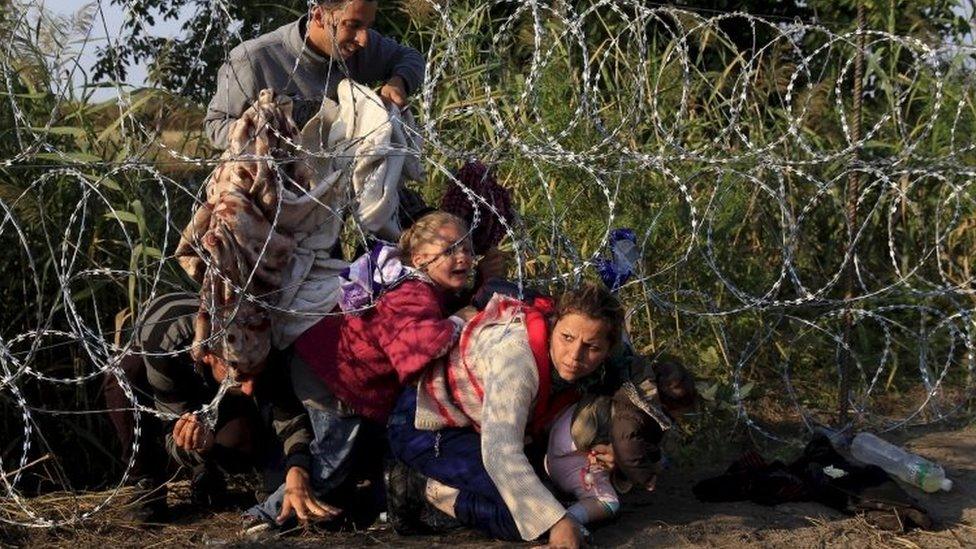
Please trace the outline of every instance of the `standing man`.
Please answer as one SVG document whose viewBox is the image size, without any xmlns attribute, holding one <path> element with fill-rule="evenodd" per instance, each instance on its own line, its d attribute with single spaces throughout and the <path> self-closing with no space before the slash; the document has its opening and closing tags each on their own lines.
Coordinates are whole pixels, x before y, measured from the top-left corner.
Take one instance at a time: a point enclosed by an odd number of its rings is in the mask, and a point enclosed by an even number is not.
<svg viewBox="0 0 976 549">
<path fill-rule="evenodd" d="M 227 132 L 232 122 L 241 116 L 257 97 L 260 90 L 270 88 L 293 99 L 293 118 L 300 129 L 318 110 L 324 96 L 335 99 L 338 82 L 347 77 L 364 84 L 385 82 L 380 91 L 381 98 L 401 107 L 406 106 L 407 96 L 421 87 L 424 77 L 425 59 L 416 49 L 402 45 L 370 28 L 374 23 L 377 9 L 377 0 L 310 0 L 311 7 L 308 14 L 300 19 L 234 48 L 218 73 L 217 90 L 209 105 L 205 123 L 206 134 L 216 148 L 227 148 Z"/>
</svg>

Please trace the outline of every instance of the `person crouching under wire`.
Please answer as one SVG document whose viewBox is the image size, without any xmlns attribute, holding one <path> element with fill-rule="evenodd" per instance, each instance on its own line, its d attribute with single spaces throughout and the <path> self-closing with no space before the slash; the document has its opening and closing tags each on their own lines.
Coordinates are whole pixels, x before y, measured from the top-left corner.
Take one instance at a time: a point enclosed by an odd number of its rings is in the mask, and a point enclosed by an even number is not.
<svg viewBox="0 0 976 549">
<path fill-rule="evenodd" d="M 137 334 L 138 350 L 122 360 L 122 368 L 130 380 L 144 376 L 156 410 L 162 419 L 162 430 L 170 467 L 176 465 L 191 472 L 191 502 L 208 506 L 219 503 L 225 490 L 225 473 L 264 472 L 266 487 L 278 486 L 283 471 L 287 495 L 282 507 L 284 517 L 294 514 L 303 519 L 312 517 L 329 518 L 339 513 L 336 509 L 317 500 L 309 488 L 311 426 L 303 406 L 294 394 L 288 370 L 274 351 L 265 359 L 249 365 L 230 363 L 210 349 L 197 353 L 198 361 L 191 357 L 194 334 L 194 322 L 200 309 L 198 294 L 174 293 L 158 297 L 145 305 L 145 315 Z M 148 470 L 140 461 L 151 457 L 140 451 L 135 466 L 149 479 L 165 478 L 165 472 Z M 131 433 L 124 432 L 124 421 L 113 420 L 123 441 L 131 440 Z M 106 401 L 110 405 L 115 391 L 106 383 Z M 131 411 L 119 410 L 112 414 L 131 416 Z M 241 322 L 258 322 L 262 319 L 237 319 Z M 162 466 L 157 458 L 153 464 L 156 469 Z"/>
</svg>

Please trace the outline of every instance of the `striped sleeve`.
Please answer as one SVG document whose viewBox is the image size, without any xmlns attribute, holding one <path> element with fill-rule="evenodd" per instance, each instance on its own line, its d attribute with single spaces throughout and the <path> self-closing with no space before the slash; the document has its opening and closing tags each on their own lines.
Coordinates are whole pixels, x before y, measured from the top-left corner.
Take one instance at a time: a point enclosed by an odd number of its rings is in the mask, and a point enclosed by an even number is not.
<svg viewBox="0 0 976 549">
<path fill-rule="evenodd" d="M 192 293 L 165 294 L 147 304 L 145 314 L 139 330 L 139 345 L 143 353 L 148 381 L 152 390 L 155 408 L 162 413 L 179 415 L 199 408 L 203 403 L 200 397 L 199 380 L 194 372 L 194 366 L 188 355 L 188 349 L 193 339 L 193 322 L 199 308 L 199 298 Z M 165 423 L 167 452 L 181 465 L 192 467 L 204 462 L 199 453 L 186 451 L 176 446 L 172 438 L 172 429 L 175 419 Z"/>
<path fill-rule="evenodd" d="M 269 366 L 262 375 L 262 382 L 265 386 L 267 397 L 272 408 L 272 426 L 284 449 L 286 470 L 294 465 L 311 472 L 309 446 L 313 438 L 311 426 L 304 406 L 295 394 L 286 360 L 281 355 L 269 357 Z"/>
<path fill-rule="evenodd" d="M 139 334 L 139 342 L 147 369 L 147 376 L 153 391 L 156 407 L 160 412 L 178 415 L 191 410 L 200 403 L 194 402 L 192 387 L 195 381 L 192 362 L 187 362 L 187 351 L 193 340 L 193 322 L 199 307 L 199 300 L 194 294 L 169 294 L 160 297 L 148 304 Z"/>
</svg>

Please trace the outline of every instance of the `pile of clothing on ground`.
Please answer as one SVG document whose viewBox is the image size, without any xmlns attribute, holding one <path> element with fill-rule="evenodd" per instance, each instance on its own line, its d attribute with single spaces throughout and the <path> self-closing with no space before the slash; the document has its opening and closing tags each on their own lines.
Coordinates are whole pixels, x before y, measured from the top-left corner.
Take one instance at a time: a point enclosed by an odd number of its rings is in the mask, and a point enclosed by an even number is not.
<svg viewBox="0 0 976 549">
<path fill-rule="evenodd" d="M 826 436 L 817 435 L 805 448 L 799 458 L 789 464 L 777 461 L 768 462 L 755 451 L 748 452 L 733 463 L 723 475 L 701 481 L 693 487 L 693 492 L 700 501 L 711 502 L 749 501 L 769 506 L 783 503 L 813 501 L 850 515 L 862 514 L 869 523 L 885 530 L 901 532 L 915 528 L 932 529 L 933 522 L 926 510 L 904 490 L 879 466 L 854 464 L 839 453 Z"/>
</svg>

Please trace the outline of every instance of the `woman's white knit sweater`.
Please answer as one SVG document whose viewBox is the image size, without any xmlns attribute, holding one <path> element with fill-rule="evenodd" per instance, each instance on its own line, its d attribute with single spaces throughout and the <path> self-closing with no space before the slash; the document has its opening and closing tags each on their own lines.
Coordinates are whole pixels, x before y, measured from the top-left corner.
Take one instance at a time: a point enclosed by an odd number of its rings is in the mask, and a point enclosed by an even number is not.
<svg viewBox="0 0 976 549">
<path fill-rule="evenodd" d="M 484 396 L 481 414 L 481 454 L 487 471 L 510 511 L 523 540 L 533 540 L 545 533 L 565 515 L 565 509 L 542 483 L 534 471 L 524 452 L 526 426 L 539 390 L 539 373 L 528 342 L 527 330 L 522 322 L 514 322 L 485 326 L 472 341 L 466 359 L 477 366 L 474 370 L 481 374 Z"/>
</svg>

